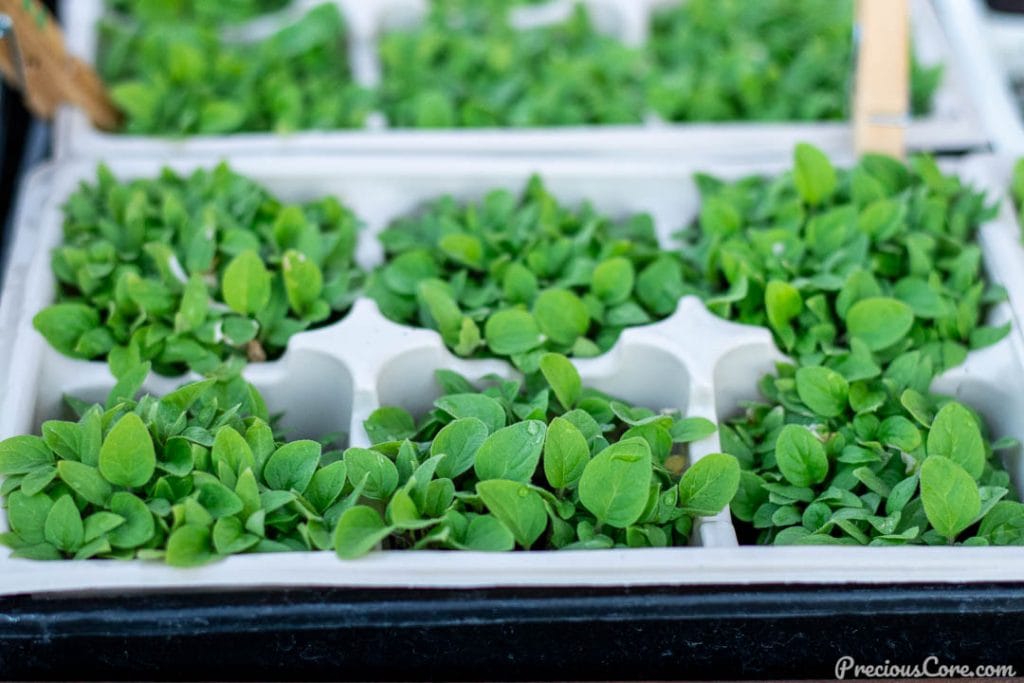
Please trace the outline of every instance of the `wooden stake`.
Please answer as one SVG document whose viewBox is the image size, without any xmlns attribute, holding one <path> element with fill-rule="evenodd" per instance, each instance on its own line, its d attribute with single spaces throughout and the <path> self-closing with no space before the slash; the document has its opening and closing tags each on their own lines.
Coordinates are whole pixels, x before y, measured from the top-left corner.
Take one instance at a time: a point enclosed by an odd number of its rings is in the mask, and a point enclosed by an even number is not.
<svg viewBox="0 0 1024 683">
<path fill-rule="evenodd" d="M 854 98 L 854 137 L 857 153 L 878 152 L 901 158 L 905 155 L 904 133 L 909 116 L 909 73 L 910 69 L 908 0 L 858 0 L 858 54 Z"/>
<path fill-rule="evenodd" d="M 36 0 L 0 0 L 0 22 L 5 14 L 9 21 L 0 30 L 4 35 L 0 41 L 0 74 L 16 88 L 23 92 L 27 105 L 32 112 L 43 118 L 52 118 L 58 106 L 66 102 L 81 107 L 97 127 L 107 130 L 117 129 L 121 122 L 121 115 L 109 97 L 102 82 L 90 66 L 67 53 L 61 30 L 48 10 Z"/>
</svg>

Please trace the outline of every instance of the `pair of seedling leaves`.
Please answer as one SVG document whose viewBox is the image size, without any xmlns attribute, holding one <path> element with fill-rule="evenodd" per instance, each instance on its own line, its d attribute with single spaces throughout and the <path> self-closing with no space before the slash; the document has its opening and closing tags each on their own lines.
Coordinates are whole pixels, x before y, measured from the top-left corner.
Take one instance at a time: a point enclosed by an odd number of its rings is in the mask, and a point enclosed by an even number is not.
<svg viewBox="0 0 1024 683">
<path fill-rule="evenodd" d="M 100 25 L 99 71 L 110 88 L 111 96 L 126 115 L 124 132 L 137 134 L 216 135 L 253 131 L 289 132 L 299 130 L 361 127 L 374 102 L 372 94 L 353 82 L 348 62 L 344 23 L 336 6 L 329 2 L 316 7 L 295 23 L 254 44 L 225 35 L 224 20 L 243 17 L 218 15 L 195 2 L 196 21 L 184 21 L 171 3 L 152 2 L 136 11 L 137 22 L 118 14 L 106 16 Z"/>
<path fill-rule="evenodd" d="M 565 357 L 553 355 L 543 361 L 548 385 L 527 399 L 515 383 L 504 383 L 494 392 L 476 393 L 463 378 L 448 372 L 438 376 L 450 389 L 418 431 L 425 440 L 413 443 L 412 417 L 395 407 L 378 410 L 366 423 L 377 445 L 324 453 L 318 441 L 279 442 L 260 395 L 235 373 L 188 384 L 161 399 L 148 396 L 133 400 L 148 372 L 146 365 L 113 389 L 104 406 L 72 403 L 82 415 L 77 422 L 53 420 L 43 424 L 41 436 L 18 436 L 0 442 L 0 468 L 10 530 L 0 537 L 20 557 L 48 559 L 95 557 L 161 559 L 174 566 L 193 566 L 235 553 L 335 549 L 342 558 L 357 557 L 394 534 L 394 547 L 439 547 L 490 550 L 534 547 L 551 522 L 550 547 L 609 547 L 617 541 L 634 547 L 685 542 L 692 516 L 718 513 L 736 493 L 740 468 L 732 456 L 707 455 L 678 477 L 684 458 L 670 453 L 674 446 L 708 436 L 715 426 L 700 418 L 683 419 L 627 406 L 583 389 L 577 372 Z M 547 488 L 530 484 L 543 452 Z M 548 409 L 549 392 L 574 410 Z M 548 426 L 544 419 L 549 412 L 562 413 Z"/>
<path fill-rule="evenodd" d="M 65 205 L 64 242 L 53 252 L 52 267 L 58 281 L 57 303 L 41 311 L 33 322 L 54 348 L 72 357 L 89 359 L 109 357 L 116 374 L 147 360 L 162 374 L 177 374 L 187 368 L 206 374 L 234 354 L 256 359 L 280 355 L 292 334 L 328 321 L 350 306 L 361 280 L 353 261 L 358 223 L 352 213 L 331 198 L 300 206 L 286 206 L 276 201 L 264 189 L 221 165 L 212 171 L 199 171 L 182 178 L 167 170 L 157 179 L 119 183 L 105 166 L 100 166 L 96 185 L 84 184 Z"/>
<path fill-rule="evenodd" d="M 672 313 L 685 290 L 679 259 L 659 250 L 651 219 L 643 214 L 617 222 L 596 213 L 588 204 L 576 210 L 561 206 L 537 177 L 532 178 L 520 198 L 505 190 L 493 191 L 477 203 L 460 204 L 451 198 L 438 199 L 417 215 L 397 221 L 379 236 L 389 260 L 374 276 L 367 290 L 385 316 L 400 322 L 426 326 L 439 330 L 446 344 L 461 356 L 491 355 L 508 358 L 527 375 L 537 371 L 540 356 L 546 352 L 570 353 L 579 357 L 594 356 L 610 349 L 624 327 L 648 323 Z"/>
<path fill-rule="evenodd" d="M 723 3 L 716 0 L 688 0 L 655 13 L 650 44 L 653 73 L 649 94 L 651 105 L 663 118 L 673 121 L 811 121 L 849 118 L 850 102 L 848 82 L 853 68 L 853 32 L 854 2 L 846 0 L 760 0 L 756 2 Z M 923 67 L 912 57 L 911 88 L 913 114 L 927 114 L 943 73 L 942 65 Z"/>
<path fill-rule="evenodd" d="M 396 407 L 379 408 L 364 423 L 373 445 L 371 449 L 350 448 L 344 457 L 373 473 L 363 493 L 369 504 L 352 507 L 340 517 L 335 538 L 337 553 L 343 557 L 357 557 L 384 541 L 389 548 L 451 548 L 496 551 L 518 548 L 570 549 L 624 547 L 658 547 L 686 544 L 694 516 L 714 515 L 726 506 L 737 490 L 741 469 L 733 456 L 706 454 L 680 474 L 687 461 L 682 444 L 704 438 L 716 430 L 710 421 L 632 407 L 582 386 L 579 374 L 566 356 L 546 353 L 540 361 L 540 372 L 525 383 L 491 378 L 493 383 L 481 393 L 462 377 L 445 370 L 436 374 L 445 392 L 418 424 L 406 410 Z"/>
<path fill-rule="evenodd" d="M 794 172 L 775 179 L 750 178 L 731 184 L 704 177 L 705 202 L 699 223 L 700 235 L 685 252 L 690 264 L 719 290 L 708 300 L 711 307 L 727 317 L 772 327 L 781 346 L 797 357 L 798 365 L 780 365 L 780 375 L 764 379 L 761 390 L 770 403 L 750 405 L 746 415 L 722 429 L 723 449 L 737 456 L 746 470 L 733 512 L 762 531 L 761 543 L 931 543 L 953 541 L 982 519 L 973 543 L 1021 542 L 1024 517 L 1019 503 L 1000 500 L 1009 493 L 1009 477 L 993 459 L 975 418 L 964 406 L 928 394 L 933 376 L 964 361 L 968 350 L 993 343 L 1007 334 L 1010 328 L 978 327 L 985 306 L 1006 297 L 1000 288 L 986 288 L 973 232 L 991 213 L 982 196 L 941 174 L 930 159 L 918 158 L 909 167 L 881 157 L 866 157 L 849 172 L 837 172 L 818 150 L 799 145 Z"/>
</svg>

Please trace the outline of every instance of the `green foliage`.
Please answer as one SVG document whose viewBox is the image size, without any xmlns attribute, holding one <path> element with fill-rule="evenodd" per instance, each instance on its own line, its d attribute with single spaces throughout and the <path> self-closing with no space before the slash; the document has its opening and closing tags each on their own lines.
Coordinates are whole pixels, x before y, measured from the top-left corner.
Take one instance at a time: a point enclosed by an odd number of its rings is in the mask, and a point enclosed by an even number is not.
<svg viewBox="0 0 1024 683">
<path fill-rule="evenodd" d="M 849 118 L 850 107 L 850 75 L 853 71 L 853 4 L 852 0 L 686 0 L 656 13 L 649 51 L 653 71 L 648 99 L 656 111 L 670 121 L 817 121 Z M 942 77 L 942 66 L 924 67 L 912 58 L 911 87 L 912 111 L 918 115 L 927 114 Z"/>
<path fill-rule="evenodd" d="M 394 127 L 439 128 L 462 127 L 508 127 L 640 123 L 645 112 L 644 89 L 646 70 L 642 53 L 597 32 L 583 6 L 578 6 L 569 20 L 549 26 L 520 30 L 512 27 L 504 7 L 495 11 L 491 3 L 435 2 L 425 24 L 413 30 L 385 33 L 379 51 L 384 73 L 379 95 L 381 107 Z"/>
<path fill-rule="evenodd" d="M 986 328 L 980 323 L 986 306 L 1006 298 L 1002 288 L 986 284 L 975 234 L 980 224 L 995 214 L 981 193 L 940 172 L 932 158 L 918 157 L 907 166 L 886 157 L 867 155 L 852 169 L 835 170 L 820 152 L 803 144 L 796 149 L 796 170 L 774 177 L 747 177 L 731 183 L 701 175 L 698 179 L 705 208 L 693 226 L 682 234 L 688 279 L 704 284 L 708 308 L 725 318 L 772 328 L 781 348 L 798 359 L 801 366 L 822 365 L 838 372 L 851 382 L 875 379 L 878 369 L 909 353 L 919 353 L 929 375 L 961 363 L 968 350 L 1000 340 L 1010 328 Z M 910 366 L 911 361 L 904 359 L 896 367 Z"/>
<path fill-rule="evenodd" d="M 161 374 L 177 374 L 187 368 L 210 373 L 225 357 L 246 356 L 253 361 L 280 355 L 292 334 L 334 320 L 352 304 L 362 277 L 353 262 L 358 224 L 353 214 L 332 197 L 300 206 L 285 206 L 259 186 L 221 165 L 212 171 L 199 171 L 183 178 L 166 169 L 159 178 L 119 183 L 105 167 L 100 167 L 96 184 L 83 184 L 65 205 L 64 240 L 52 255 L 52 268 L 59 284 L 57 301 L 34 317 L 35 326 L 59 352 L 81 359 L 108 358 L 117 377 L 146 360 Z"/>
<path fill-rule="evenodd" d="M 388 260 L 372 277 L 368 290 L 386 317 L 401 322 L 438 329 L 448 347 L 465 357 L 493 356 L 506 357 L 527 373 L 535 372 L 547 351 L 589 357 L 609 350 L 625 327 L 648 323 L 671 314 L 685 291 L 678 258 L 660 251 L 650 218 L 644 214 L 617 221 L 600 215 L 588 204 L 574 210 L 560 205 L 537 177 L 532 179 L 519 199 L 509 191 L 495 190 L 478 202 L 460 204 L 450 197 L 437 200 L 413 216 L 401 219 L 380 234 Z M 549 376 L 560 399 L 571 400 L 573 388 Z"/>
<path fill-rule="evenodd" d="M 344 496 L 355 489 L 346 483 L 343 464 L 312 441 L 279 442 L 268 423 L 269 417 L 259 394 L 236 374 L 225 373 L 223 378 L 188 384 L 160 399 L 147 395 L 137 400 L 112 395 L 107 406 L 76 404 L 83 410 L 76 421 L 50 421 L 43 424 L 43 437 L 19 436 L 0 442 L 0 465 L 10 530 L 0 538 L 17 556 L 40 559 L 76 558 L 161 559 L 174 566 L 196 566 L 233 553 L 331 549 L 334 523 L 353 503 Z"/>
<path fill-rule="evenodd" d="M 705 283 L 708 306 L 723 317 L 771 327 L 779 344 L 795 359 L 761 381 L 762 402 L 747 403 L 745 414 L 722 425 L 722 447 L 744 467 L 731 512 L 754 529 L 758 543 L 847 543 L 864 545 L 1024 543 L 1016 508 L 998 505 L 1005 496 L 1016 497 L 995 451 L 1014 443 L 990 444 L 978 419 L 966 406 L 928 391 L 934 376 L 962 362 L 969 350 L 1000 340 L 1010 327 L 987 328 L 980 324 L 989 305 L 1004 300 L 1005 291 L 986 282 L 974 233 L 993 213 L 981 194 L 940 172 L 931 159 L 918 157 L 907 166 L 887 158 L 867 156 L 853 169 L 836 171 L 821 153 L 804 145 L 797 149 L 795 172 L 774 178 L 747 178 L 731 183 L 700 177 L 706 208 L 683 249 L 690 274 Z M 986 524 L 985 516 L 998 508 L 999 520 Z"/>
<path fill-rule="evenodd" d="M 708 436 L 706 428 L 676 414 L 628 406 L 594 390 L 582 387 L 576 369 L 562 356 L 547 355 L 544 364 L 548 372 L 531 375 L 524 383 L 494 378 L 478 393 L 444 393 L 410 431 L 395 434 L 393 424 L 412 425 L 412 415 L 399 419 L 400 407 L 377 410 L 365 423 L 367 434 L 376 435 L 372 449 L 349 449 L 344 455 L 351 478 L 355 462 L 371 459 L 398 474 L 382 494 L 369 492 L 376 475 L 357 473 L 352 482 L 366 482 L 361 495 L 368 508 L 355 507 L 339 522 L 336 550 L 344 559 L 361 555 L 382 543 L 384 548 L 440 548 L 485 550 L 640 547 L 685 545 L 693 517 L 716 514 L 726 506 L 738 487 L 739 467 L 731 455 L 707 455 L 688 469 L 686 442 Z M 464 378 L 443 372 L 437 377 L 442 385 L 461 392 L 469 385 Z M 556 381 L 572 406 L 554 398 Z"/>
<path fill-rule="evenodd" d="M 288 4 L 288 0 L 106 0 L 106 5 L 109 11 L 134 17 L 145 22 L 186 20 L 207 23 L 229 23 L 253 18 L 261 14 L 279 10 Z"/>
<path fill-rule="evenodd" d="M 259 43 L 228 42 L 221 35 L 219 25 L 211 22 L 241 18 L 249 9 L 239 5 L 266 6 L 271 3 L 243 2 L 197 2 L 191 3 L 143 2 L 134 13 L 135 20 L 112 14 L 100 23 L 99 71 L 109 87 L 114 100 L 127 115 L 123 133 L 157 135 L 214 135 L 255 131 L 291 132 L 299 130 L 361 127 L 373 104 L 373 95 L 353 82 L 348 62 L 344 23 L 335 5 L 328 3 L 314 8 L 303 18 Z M 185 21 L 194 13 L 199 21 Z"/>
</svg>

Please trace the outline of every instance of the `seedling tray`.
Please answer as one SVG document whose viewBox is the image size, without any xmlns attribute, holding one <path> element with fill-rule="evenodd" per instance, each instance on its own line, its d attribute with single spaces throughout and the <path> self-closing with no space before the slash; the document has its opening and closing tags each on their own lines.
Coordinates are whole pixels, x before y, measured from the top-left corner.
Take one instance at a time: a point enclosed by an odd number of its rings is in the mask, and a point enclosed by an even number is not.
<svg viewBox="0 0 1024 683">
<path fill-rule="evenodd" d="M 739 547 L 728 511 L 696 523 L 690 547 L 664 549 L 502 553 L 386 551 L 345 562 L 326 552 L 235 556 L 198 569 L 182 570 L 140 561 L 40 562 L 11 558 L 7 550 L 0 551 L 0 594 L 186 588 L 323 587 L 430 588 L 756 584 L 817 583 L 821 584 L 1019 581 L 1024 572 L 1024 550 L 1011 548 L 927 547 L 881 548 Z M 307 157 L 269 158 L 240 157 L 233 162 L 235 170 L 256 180 L 288 202 L 335 194 L 367 222 L 357 256 L 362 266 L 371 267 L 383 257 L 374 235 L 394 218 L 446 192 L 463 199 L 477 198 L 492 188 L 520 188 L 532 172 L 540 173 L 559 201 L 573 204 L 588 198 L 606 215 L 650 212 L 661 240 L 694 217 L 700 208 L 692 174 L 696 169 L 727 177 L 784 171 L 783 164 L 668 163 L 411 157 L 330 159 Z M 450 355 L 435 332 L 396 325 L 383 318 L 370 300 L 359 300 L 347 317 L 328 327 L 295 335 L 281 360 L 250 366 L 246 374 L 297 437 L 348 429 L 350 446 L 368 444 L 362 421 L 378 405 L 400 405 L 415 413 L 424 410 L 438 393 L 431 374 L 438 368 L 453 369 L 473 379 L 491 372 L 509 376 L 509 367 L 497 361 L 462 360 Z M 757 381 L 781 357 L 766 329 L 728 323 L 710 315 L 697 298 L 684 298 L 670 319 L 625 331 L 615 348 L 600 358 L 576 361 L 584 382 L 647 408 L 670 408 L 716 421 L 734 415 L 741 400 L 757 398 Z M 60 416 L 63 394 L 98 400 L 115 383 L 104 364 L 70 360 L 51 349 L 31 325 L 32 316 L 52 300 L 54 289 L 48 254 L 62 235 L 60 205 L 81 181 L 93 177 L 95 162 L 79 161 L 37 171 L 23 194 L 11 267 L 0 304 L 1 358 L 0 438 L 37 431 L 42 420 Z M 1024 255 L 1013 213 L 1005 207 L 999 217 L 982 228 L 979 237 L 989 275 L 1008 289 L 1011 301 L 992 310 L 990 323 L 1013 322 L 1014 331 L 995 346 L 970 354 L 965 364 L 937 379 L 934 388 L 979 409 L 996 437 L 1024 437 L 1024 338 L 1020 334 Z M 945 167 L 1000 197 L 1008 176 L 1008 161 L 980 156 L 962 159 Z M 127 159 L 111 163 L 112 172 L 124 179 L 156 175 L 160 161 Z M 1020 446 L 1003 454 L 1016 488 L 1024 489 L 1022 454 Z M 720 448 L 717 434 L 691 445 L 694 461 Z M 179 159 L 170 164 L 179 173 L 214 165 L 213 160 Z M 146 389 L 158 393 L 169 390 L 183 380 L 152 377 Z"/>
<path fill-rule="evenodd" d="M 1013 92 L 1012 78 L 1024 76 L 1024 64 L 1012 63 L 995 48 L 996 41 L 985 15 L 986 9 L 979 1 L 941 0 L 937 8 L 949 31 L 950 39 L 963 59 L 964 72 L 969 75 L 968 82 L 988 133 L 997 149 L 1008 154 L 1024 155 L 1024 105 Z M 1017 36 L 1024 32 L 1024 22 L 1016 18 L 1006 20 L 1016 25 L 1015 30 Z"/>
<path fill-rule="evenodd" d="M 797 141 L 809 142 L 829 152 L 849 152 L 853 148 L 850 122 L 790 123 L 705 123 L 669 124 L 649 115 L 643 125 L 528 128 L 447 129 L 443 130 L 389 129 L 382 116 L 372 114 L 364 130 L 304 132 L 286 135 L 255 133 L 175 139 L 103 133 L 92 127 L 82 113 L 68 108 L 58 114 L 55 138 L 58 157 L 116 158 L 125 156 L 220 155 L 224 156 L 346 152 L 514 154 L 637 154 L 673 157 L 683 152 L 718 158 L 766 158 L 787 153 Z M 987 143 L 968 93 L 964 72 L 938 21 L 930 0 L 911 0 L 914 49 L 922 65 L 945 64 L 945 73 L 930 115 L 912 120 L 907 129 L 907 144 L 913 149 L 932 151 L 974 149 Z M 346 18 L 354 81 L 371 87 L 381 80 L 376 47 L 380 36 L 393 28 L 415 26 L 424 16 L 426 0 L 335 0 Z M 654 10 L 680 0 L 585 0 L 598 27 L 633 46 L 646 41 Z M 97 54 L 96 24 L 102 13 L 102 0 L 66 0 L 61 4 L 69 51 L 92 62 Z M 525 24 L 565 16 L 572 1 L 555 0 L 550 4 L 521 11 Z M 303 0 L 303 7 L 318 4 Z"/>
</svg>

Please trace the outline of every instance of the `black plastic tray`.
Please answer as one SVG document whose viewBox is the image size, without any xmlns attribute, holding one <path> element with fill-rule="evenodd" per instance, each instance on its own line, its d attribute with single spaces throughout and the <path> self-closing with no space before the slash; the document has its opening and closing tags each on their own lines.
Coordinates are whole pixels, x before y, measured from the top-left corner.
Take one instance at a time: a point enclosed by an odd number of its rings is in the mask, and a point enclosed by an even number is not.
<svg viewBox="0 0 1024 683">
<path fill-rule="evenodd" d="M 1 678 L 208 679 L 353 679 L 452 680 L 832 678 L 838 658 L 848 656 L 862 664 L 919 664 L 933 656 L 940 665 L 1009 664 L 1024 672 L 1024 586 L 977 585 L 897 587 L 592 590 L 347 591 L 317 590 L 157 595 L 115 595 L 56 599 L 10 598 L 0 601 L 0 674 Z"/>
</svg>

